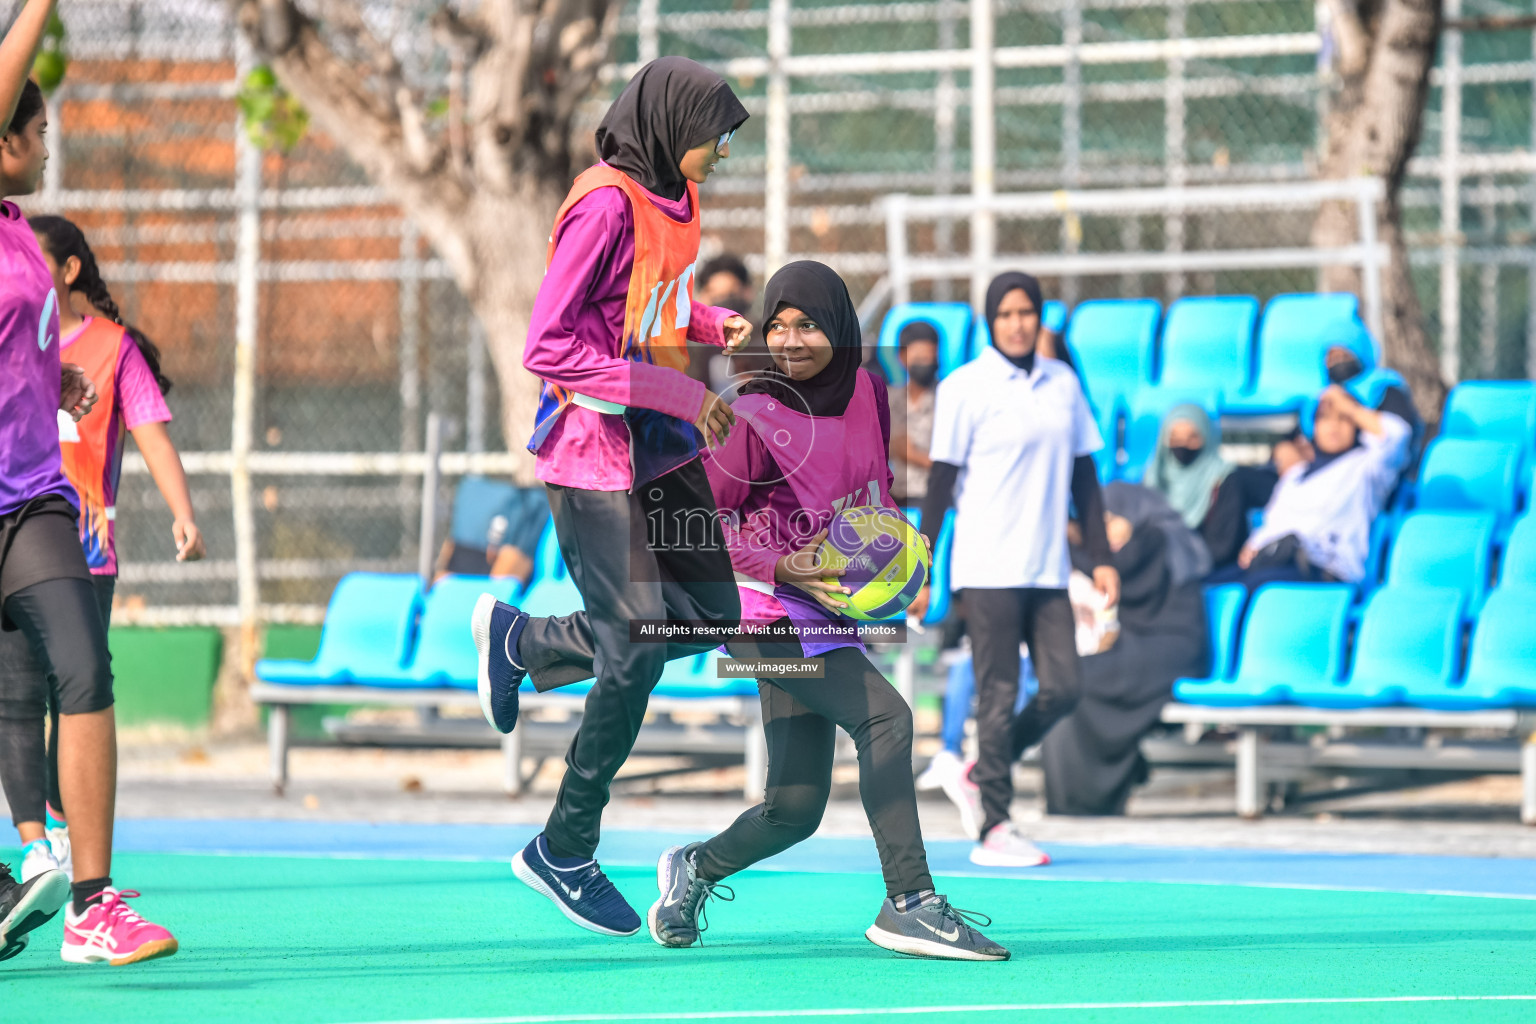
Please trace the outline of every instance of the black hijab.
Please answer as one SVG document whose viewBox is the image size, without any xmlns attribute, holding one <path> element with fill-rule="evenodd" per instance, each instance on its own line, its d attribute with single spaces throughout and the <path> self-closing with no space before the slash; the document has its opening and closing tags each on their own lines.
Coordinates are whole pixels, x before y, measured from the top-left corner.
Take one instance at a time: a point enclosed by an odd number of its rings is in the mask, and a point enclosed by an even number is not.
<svg viewBox="0 0 1536 1024">
<path fill-rule="evenodd" d="M 737 128 L 750 116 L 727 83 L 718 74 L 689 59 L 675 56 L 656 59 L 639 70 L 608 110 L 595 132 L 598 157 L 662 198 L 675 201 L 686 195 L 686 181 L 677 165 L 687 150 Z"/>
<path fill-rule="evenodd" d="M 784 308 L 798 308 L 823 329 L 833 345 L 832 359 L 818 374 L 804 381 L 795 381 L 775 367 L 758 374 L 741 389 L 741 394 L 765 394 L 795 410 L 815 416 L 837 417 L 843 415 L 854 392 L 862 359 L 862 337 L 856 311 L 843 280 L 830 268 L 816 261 L 798 261 L 785 265 L 769 280 L 765 288 L 764 327 Z"/>
<path fill-rule="evenodd" d="M 1301 475 L 1301 479 L 1305 480 L 1335 461 L 1362 446 L 1359 428 L 1356 428 L 1355 439 L 1351 445 L 1340 451 L 1332 453 L 1326 453 L 1316 448 L 1315 435 L 1315 418 L 1320 409 L 1320 402 L 1318 405 L 1310 410 L 1313 422 L 1313 429 L 1307 433 L 1308 440 L 1312 443 L 1314 451 L 1314 458 L 1305 468 Z"/>
<path fill-rule="evenodd" d="M 985 300 L 985 319 L 988 337 L 995 348 L 996 343 L 992 336 L 992 327 L 1002 301 L 1012 290 L 1024 290 L 1037 311 L 1043 314 L 1043 302 L 1041 289 L 1037 277 L 1021 272 L 1006 272 L 995 277 L 988 287 Z M 998 349 L 999 354 L 1017 367 L 1029 374 L 1034 369 L 1035 350 L 1024 356 L 1010 356 Z"/>
</svg>

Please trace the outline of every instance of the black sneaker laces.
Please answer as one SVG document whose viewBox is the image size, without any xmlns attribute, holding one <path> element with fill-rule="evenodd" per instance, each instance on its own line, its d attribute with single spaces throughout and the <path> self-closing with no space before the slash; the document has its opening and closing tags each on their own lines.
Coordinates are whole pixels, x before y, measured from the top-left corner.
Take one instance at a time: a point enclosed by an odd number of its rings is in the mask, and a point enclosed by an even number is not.
<svg viewBox="0 0 1536 1024">
<path fill-rule="evenodd" d="M 699 945 L 703 945 L 703 933 L 708 929 L 706 910 L 709 900 L 715 899 L 721 902 L 732 902 L 735 898 L 734 889 L 721 883 L 712 882 L 694 877 L 690 881 L 684 897 L 684 908 L 685 916 L 692 919 L 699 934 Z"/>
<path fill-rule="evenodd" d="M 937 896 L 937 902 L 932 906 L 943 918 L 954 921 L 959 925 L 974 929 L 990 927 L 993 922 L 989 916 L 979 912 L 974 912 L 954 907 L 949 902 L 945 896 Z"/>
</svg>

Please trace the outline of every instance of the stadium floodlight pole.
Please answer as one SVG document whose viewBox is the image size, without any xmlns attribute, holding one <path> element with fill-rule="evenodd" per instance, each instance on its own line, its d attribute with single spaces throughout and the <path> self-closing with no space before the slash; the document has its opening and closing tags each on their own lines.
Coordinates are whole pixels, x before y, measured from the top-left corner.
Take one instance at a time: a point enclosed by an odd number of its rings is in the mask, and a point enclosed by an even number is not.
<svg viewBox="0 0 1536 1024">
<path fill-rule="evenodd" d="M 235 189 L 237 200 L 235 353 L 232 407 L 230 476 L 240 634 L 240 669 L 245 680 L 254 678 L 260 605 L 256 531 L 252 501 L 250 458 L 253 446 L 259 309 L 261 152 L 247 137 L 243 117 L 236 133 L 237 171 Z M 254 55 L 243 33 L 237 32 L 237 79 L 241 81 L 254 64 Z"/>
<path fill-rule="evenodd" d="M 970 224 L 972 269 L 970 299 L 973 309 L 982 307 L 996 245 L 994 216 L 989 204 L 995 189 L 994 34 L 993 0 L 970 0 L 971 82 L 971 191 L 976 203 L 972 211 Z"/>
<path fill-rule="evenodd" d="M 767 44 L 770 64 L 767 91 L 766 155 L 764 209 L 764 246 L 765 276 L 772 274 L 787 261 L 789 249 L 789 177 L 790 143 L 789 76 L 786 63 L 790 55 L 790 0 L 770 0 Z"/>
</svg>

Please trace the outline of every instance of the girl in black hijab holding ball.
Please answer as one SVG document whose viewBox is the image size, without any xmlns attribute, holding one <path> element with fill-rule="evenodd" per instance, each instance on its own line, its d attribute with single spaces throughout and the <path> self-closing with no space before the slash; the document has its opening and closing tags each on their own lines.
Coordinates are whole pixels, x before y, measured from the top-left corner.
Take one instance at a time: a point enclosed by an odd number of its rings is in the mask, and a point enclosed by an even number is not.
<svg viewBox="0 0 1536 1024">
<path fill-rule="evenodd" d="M 697 944 L 709 898 L 734 898 L 718 882 L 811 836 L 820 821 L 830 793 L 837 728 L 847 731 L 858 751 L 861 796 L 881 860 L 887 896 L 866 937 L 886 949 L 917 956 L 964 960 L 1005 960 L 1009 952 L 979 932 L 933 888 L 920 828 L 911 766 L 913 733 L 911 709 L 864 651 L 842 614 L 850 588 L 821 564 L 818 552 L 836 510 L 869 506 L 892 510 L 892 474 L 886 458 L 891 425 L 884 382 L 860 366 L 862 350 L 858 318 L 844 283 L 830 268 L 811 260 L 782 267 L 766 285 L 764 334 L 774 365 L 745 385 L 734 407 L 741 425 L 704 460 L 711 489 L 725 522 L 726 543 L 740 586 L 743 624 L 765 625 L 772 633 L 727 644 L 735 659 L 818 659 L 822 669 L 817 678 L 761 675 L 758 680 L 769 759 L 764 801 L 709 841 L 676 846 L 662 854 L 658 868 L 660 895 L 647 917 L 653 939 L 664 946 L 685 947 Z"/>
</svg>

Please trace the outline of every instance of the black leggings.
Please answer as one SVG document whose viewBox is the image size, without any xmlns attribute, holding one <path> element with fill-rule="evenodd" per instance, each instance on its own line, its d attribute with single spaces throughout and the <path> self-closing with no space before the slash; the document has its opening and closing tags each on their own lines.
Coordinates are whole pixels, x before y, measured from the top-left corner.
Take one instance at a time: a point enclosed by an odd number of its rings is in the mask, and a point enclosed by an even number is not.
<svg viewBox="0 0 1536 1024">
<path fill-rule="evenodd" d="M 888 895 L 933 888 L 920 829 L 912 770 L 913 719 L 906 701 L 860 650 L 842 647 L 824 654 L 824 679 L 758 679 L 768 751 L 768 773 L 764 802 L 743 813 L 724 832 L 706 842 L 697 860 L 700 877 L 715 882 L 807 839 L 817 830 L 830 795 L 837 727 L 841 727 L 853 738 L 858 754 L 861 798 L 876 842 Z M 744 642 L 728 645 L 733 658 L 802 657 L 798 644 Z"/>
<path fill-rule="evenodd" d="M 546 489 L 562 553 L 586 606 L 567 615 L 533 618 L 524 629 L 519 648 L 536 689 L 540 692 L 596 676 L 578 730 L 566 755 L 567 769 L 544 832 L 556 856 L 594 857 L 611 782 L 630 754 L 654 689 L 668 661 L 715 648 L 716 640 L 664 644 L 631 642 L 630 624 L 635 621 L 681 620 L 710 622 L 734 629 L 740 618 L 740 601 L 706 472 L 696 459 L 638 488 L 636 492 L 595 491 L 551 485 Z"/>
<path fill-rule="evenodd" d="M 20 628 L 0 633 L 0 780 L 15 823 L 44 820 L 45 800 L 62 812 L 64 807 L 58 789 L 57 753 L 58 715 L 95 712 L 112 705 L 112 680 L 106 640 L 115 576 L 96 576 L 89 582 L 75 578 L 57 579 L 35 584 L 12 595 L 5 605 L 6 616 Z M 51 715 L 51 743 L 44 747 L 44 718 Z"/>
<path fill-rule="evenodd" d="M 1041 741 L 1052 726 L 1074 709 L 1081 693 L 1079 661 L 1075 641 L 1075 621 L 1066 590 L 1023 588 L 974 589 L 964 589 L 968 632 L 971 637 L 977 692 L 977 724 L 978 756 L 970 778 L 979 788 L 984 817 L 983 833 L 1008 820 L 1013 793 L 1012 766 L 1029 747 Z M 1019 643 L 1026 642 L 1040 684 L 1037 693 L 1018 714 L 1014 713 L 1019 682 Z"/>
</svg>

